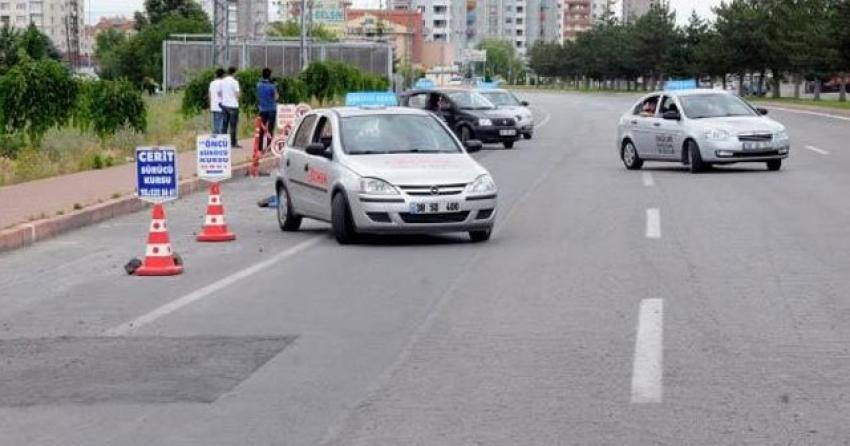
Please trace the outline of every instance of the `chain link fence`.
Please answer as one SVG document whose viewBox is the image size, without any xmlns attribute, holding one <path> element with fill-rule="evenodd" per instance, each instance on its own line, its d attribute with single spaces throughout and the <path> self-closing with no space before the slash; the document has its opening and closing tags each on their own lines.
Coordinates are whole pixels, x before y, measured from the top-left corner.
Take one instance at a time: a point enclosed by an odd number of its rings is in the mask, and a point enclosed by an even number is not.
<svg viewBox="0 0 850 446">
<path fill-rule="evenodd" d="M 271 68 L 276 75 L 294 76 L 301 72 L 300 41 L 260 41 L 236 43 L 230 45 L 225 66 L 234 66 L 241 69 L 250 68 Z M 310 43 L 310 60 L 314 61 L 335 60 L 351 64 L 371 73 L 392 79 L 393 56 L 392 48 L 389 44 L 357 42 L 358 43 Z M 165 41 L 163 55 L 163 89 L 180 88 L 187 83 L 193 73 L 212 66 L 212 54 L 211 41 Z"/>
</svg>

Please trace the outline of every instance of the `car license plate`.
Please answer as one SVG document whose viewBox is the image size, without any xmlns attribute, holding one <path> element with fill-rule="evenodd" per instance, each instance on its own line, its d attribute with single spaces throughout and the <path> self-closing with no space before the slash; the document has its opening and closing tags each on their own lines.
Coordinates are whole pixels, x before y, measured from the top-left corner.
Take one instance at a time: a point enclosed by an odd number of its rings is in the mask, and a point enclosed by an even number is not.
<svg viewBox="0 0 850 446">
<path fill-rule="evenodd" d="M 438 202 L 411 202 L 409 208 L 409 212 L 412 214 L 424 214 L 448 212 L 459 212 L 460 207 L 458 202 L 444 202 L 446 203 Z"/>
<path fill-rule="evenodd" d="M 771 142 L 743 142 L 743 150 L 763 150 L 771 148 Z"/>
<path fill-rule="evenodd" d="M 503 129 L 505 130 L 500 130 L 500 136 L 515 136 L 516 134 L 516 130 L 514 129 Z"/>
</svg>

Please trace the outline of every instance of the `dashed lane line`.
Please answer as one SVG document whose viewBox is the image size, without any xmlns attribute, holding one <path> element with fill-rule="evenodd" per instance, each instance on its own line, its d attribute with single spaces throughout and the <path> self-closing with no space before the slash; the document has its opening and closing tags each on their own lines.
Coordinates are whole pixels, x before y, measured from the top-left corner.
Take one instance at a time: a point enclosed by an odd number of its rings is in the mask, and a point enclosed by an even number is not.
<svg viewBox="0 0 850 446">
<path fill-rule="evenodd" d="M 644 186 L 647 187 L 653 187 L 655 184 L 654 178 L 652 174 L 650 172 L 644 171 L 642 174 L 642 181 Z"/>
<path fill-rule="evenodd" d="M 827 151 L 811 145 L 805 145 L 804 148 L 813 152 L 817 153 L 821 155 L 828 155 L 831 153 Z"/>
<path fill-rule="evenodd" d="M 643 299 L 640 304 L 636 335 L 633 369 L 631 387 L 631 402 L 637 404 L 658 403 L 662 402 L 663 354 L 663 299 Z"/>
<path fill-rule="evenodd" d="M 646 238 L 653 239 L 657 239 L 661 238 L 660 212 L 658 208 L 650 208 L 646 210 Z"/>
</svg>

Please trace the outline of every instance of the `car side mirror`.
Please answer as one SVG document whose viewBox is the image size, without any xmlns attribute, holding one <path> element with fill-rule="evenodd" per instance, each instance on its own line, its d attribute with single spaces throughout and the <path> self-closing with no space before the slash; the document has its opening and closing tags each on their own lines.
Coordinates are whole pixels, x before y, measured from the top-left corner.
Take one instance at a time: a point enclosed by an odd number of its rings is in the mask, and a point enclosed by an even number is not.
<svg viewBox="0 0 850 446">
<path fill-rule="evenodd" d="M 481 151 L 483 147 L 483 143 L 479 140 L 467 140 L 465 143 L 466 150 L 468 153 L 472 153 Z"/>
<path fill-rule="evenodd" d="M 769 111 L 768 110 L 768 109 L 761 107 L 756 108 L 756 109 L 760 115 L 767 115 Z"/>
<path fill-rule="evenodd" d="M 527 101 L 521 101 L 521 105 L 526 107 L 530 105 L 531 104 Z"/>
<path fill-rule="evenodd" d="M 681 119 L 681 116 L 679 112 L 674 110 L 670 110 L 663 113 L 662 118 L 666 120 L 675 120 L 677 121 Z"/>
<path fill-rule="evenodd" d="M 324 157 L 330 159 L 331 157 L 331 152 L 330 148 L 326 148 L 324 144 L 320 143 L 310 143 L 305 149 L 305 151 L 308 155 Z"/>
</svg>

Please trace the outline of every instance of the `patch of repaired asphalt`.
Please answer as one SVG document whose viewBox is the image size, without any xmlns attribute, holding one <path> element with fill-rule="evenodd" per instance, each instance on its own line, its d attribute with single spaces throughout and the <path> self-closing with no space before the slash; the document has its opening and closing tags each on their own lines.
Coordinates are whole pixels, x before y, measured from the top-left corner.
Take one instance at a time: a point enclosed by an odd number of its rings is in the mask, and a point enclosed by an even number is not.
<svg viewBox="0 0 850 446">
<path fill-rule="evenodd" d="M 135 337 L 70 337 L 0 340 L 0 406 L 65 405 L 83 405 L 112 402 L 159 404 L 178 402 L 210 403 L 242 382 L 294 341 L 295 336 L 273 337 Z"/>
</svg>

